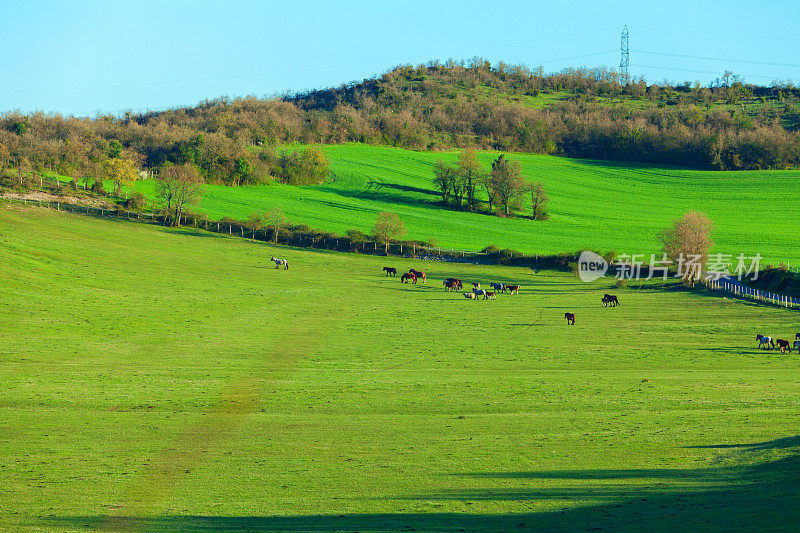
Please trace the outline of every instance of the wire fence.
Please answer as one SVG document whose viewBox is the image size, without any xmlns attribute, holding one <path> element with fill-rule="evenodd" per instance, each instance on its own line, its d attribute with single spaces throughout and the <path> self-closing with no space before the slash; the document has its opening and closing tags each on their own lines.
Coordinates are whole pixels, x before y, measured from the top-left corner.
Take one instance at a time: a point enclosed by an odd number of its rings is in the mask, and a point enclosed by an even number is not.
<svg viewBox="0 0 800 533">
<path fill-rule="evenodd" d="M 187 227 L 193 227 L 217 233 L 237 236 L 254 240 L 299 247 L 371 254 L 384 254 L 387 250 L 385 246 L 373 241 L 360 241 L 319 234 L 301 234 L 289 232 L 275 234 L 272 230 L 261 228 L 249 228 L 243 225 L 224 221 L 212 221 L 190 215 L 185 221 Z M 151 224 L 166 225 L 170 222 L 168 216 L 162 214 L 130 211 L 121 208 L 109 209 L 66 203 L 24 199 L 0 198 L 6 202 L 54 209 L 58 211 L 74 212 L 93 216 L 123 219 Z M 740 298 L 763 302 L 788 308 L 800 308 L 800 299 L 749 287 L 728 278 L 716 279 L 703 279 L 702 283 L 710 289 L 727 293 Z M 421 245 L 401 242 L 388 245 L 388 251 L 390 255 L 410 256 L 430 256 L 437 259 L 446 258 L 453 260 L 477 260 L 491 255 L 485 252 L 480 252 Z"/>
<path fill-rule="evenodd" d="M 310 232 L 302 233 L 287 231 L 279 231 L 276 236 L 275 230 L 264 228 L 253 228 L 230 221 L 213 221 L 189 214 L 182 218 L 183 227 L 192 227 L 216 233 L 231 235 L 277 244 L 308 248 L 326 249 L 334 251 L 355 252 L 369 254 L 384 254 L 387 250 L 386 246 L 373 241 L 361 241 Z M 27 206 L 32 206 L 107 218 L 114 218 L 151 224 L 168 225 L 170 221 L 169 216 L 164 214 L 127 210 L 121 207 L 109 208 L 101 208 L 63 202 L 12 198 L 0 198 L 1 201 Z M 389 244 L 387 252 L 391 255 L 423 255 L 452 258 L 475 259 L 487 256 L 484 252 L 427 246 L 413 243 L 395 242 Z"/>
</svg>

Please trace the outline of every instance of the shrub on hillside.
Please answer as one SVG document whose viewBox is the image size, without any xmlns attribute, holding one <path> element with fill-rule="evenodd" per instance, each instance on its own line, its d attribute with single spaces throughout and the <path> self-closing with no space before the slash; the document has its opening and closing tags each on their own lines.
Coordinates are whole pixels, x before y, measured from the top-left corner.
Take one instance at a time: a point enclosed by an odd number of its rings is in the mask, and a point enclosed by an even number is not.
<svg viewBox="0 0 800 533">
<path fill-rule="evenodd" d="M 371 236 L 359 230 L 355 229 L 350 229 L 346 231 L 346 236 L 353 242 L 367 242 L 372 240 Z"/>
<path fill-rule="evenodd" d="M 95 194 L 101 196 L 107 196 L 107 193 L 103 185 L 102 180 L 96 180 L 92 184 L 90 190 Z"/>
<path fill-rule="evenodd" d="M 124 207 L 129 210 L 138 211 L 142 210 L 146 206 L 147 202 L 146 198 L 143 194 L 136 192 L 138 193 L 132 193 L 128 199 L 123 203 Z M 74 183 L 74 181 L 70 183 Z"/>
</svg>

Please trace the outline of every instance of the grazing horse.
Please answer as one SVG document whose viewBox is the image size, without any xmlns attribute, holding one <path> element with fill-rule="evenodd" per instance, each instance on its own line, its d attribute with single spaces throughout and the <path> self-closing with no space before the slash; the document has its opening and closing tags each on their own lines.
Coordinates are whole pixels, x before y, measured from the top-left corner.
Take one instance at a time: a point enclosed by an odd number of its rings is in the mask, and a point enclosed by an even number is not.
<svg viewBox="0 0 800 533">
<path fill-rule="evenodd" d="M 800 340 L 795 340 L 794 343 L 794 347 L 797 348 L 799 354 L 800 352 Z"/>
<path fill-rule="evenodd" d="M 521 285 L 505 285 L 505 286 L 502 292 L 505 292 L 505 290 L 509 290 L 511 294 L 518 294 L 518 292 L 521 287 Z"/>
<path fill-rule="evenodd" d="M 390 276 L 396 277 L 397 272 L 396 268 L 392 267 L 383 267 L 383 271 L 386 272 L 386 276 Z"/>
<path fill-rule="evenodd" d="M 496 292 L 494 291 L 487 291 L 484 296 L 484 299 L 496 299 Z"/>
<path fill-rule="evenodd" d="M 615 295 L 605 294 L 601 300 L 601 301 L 606 308 L 609 304 L 613 307 L 615 307 L 619 305 L 619 303 L 618 299 Z"/>
<path fill-rule="evenodd" d="M 461 284 L 460 280 L 456 280 L 454 279 L 452 280 L 445 280 L 443 283 L 444 286 L 446 291 L 458 290 L 462 288 L 462 284 Z"/>
<path fill-rule="evenodd" d="M 776 343 L 782 354 L 786 352 L 784 351 L 788 351 L 790 354 L 791 352 L 791 346 L 788 340 L 780 339 L 776 339 Z"/>
<path fill-rule="evenodd" d="M 425 272 L 415 270 L 413 268 L 409 270 L 409 274 L 414 274 L 416 278 L 420 278 L 421 279 L 424 284 L 426 280 L 426 276 Z"/>
<path fill-rule="evenodd" d="M 401 283 L 407 283 L 407 280 L 412 280 L 412 283 L 415 284 L 417 283 L 417 278 L 415 274 L 411 273 L 406 273 L 401 276 Z"/>
<path fill-rule="evenodd" d="M 462 282 L 460 279 L 454 278 L 446 278 L 448 279 L 444 280 L 444 284 L 446 287 L 448 283 L 452 283 L 455 288 L 459 289 L 463 288 Z"/>
<path fill-rule="evenodd" d="M 481 285 L 479 282 L 473 282 L 471 283 L 474 289 L 480 289 Z"/>
<path fill-rule="evenodd" d="M 504 292 L 505 284 L 499 283 L 490 283 L 490 287 L 496 291 Z"/>
<path fill-rule="evenodd" d="M 463 295 L 465 298 L 466 299 L 472 300 L 476 300 L 476 296 L 474 293 L 470 292 L 465 292 L 467 293 L 463 293 Z"/>
<path fill-rule="evenodd" d="M 772 338 L 768 336 L 757 334 L 756 339 L 759 343 L 759 348 L 770 349 L 774 349 L 775 345 Z"/>
<path fill-rule="evenodd" d="M 284 266 L 284 269 L 289 269 L 288 260 L 284 259 L 279 259 L 275 257 L 272 257 L 270 261 L 275 262 L 277 270 L 280 266 Z"/>
<path fill-rule="evenodd" d="M 575 323 L 575 315 L 572 313 L 568 313 L 568 312 L 564 315 L 568 325 L 574 325 Z"/>
<path fill-rule="evenodd" d="M 795 337 L 795 340 L 800 340 L 800 333 L 797 333 Z"/>
<path fill-rule="evenodd" d="M 472 292 L 475 294 L 476 300 L 479 296 L 483 296 L 483 299 L 487 299 L 486 298 L 487 291 L 483 289 L 478 288 L 474 288 Z"/>
</svg>

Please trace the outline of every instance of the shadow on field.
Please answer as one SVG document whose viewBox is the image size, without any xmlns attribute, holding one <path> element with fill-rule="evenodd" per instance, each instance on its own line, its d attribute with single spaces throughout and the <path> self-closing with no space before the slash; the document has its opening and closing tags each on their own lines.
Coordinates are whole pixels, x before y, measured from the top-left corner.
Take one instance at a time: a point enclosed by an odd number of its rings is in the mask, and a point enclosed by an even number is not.
<svg viewBox="0 0 800 533">
<path fill-rule="evenodd" d="M 371 209 L 341 202 L 337 202 L 325 200 L 316 199 L 312 201 L 317 204 L 326 205 L 324 206 L 340 209 L 352 211 L 356 211 L 366 213 L 372 213 Z"/>
<path fill-rule="evenodd" d="M 199 237 L 214 238 L 220 238 L 228 235 L 206 231 L 190 229 L 172 228 L 165 227 L 161 229 L 162 232 L 167 233 L 174 235 L 185 236 Z M 234 236 L 239 236 L 239 233 Z"/>
<path fill-rule="evenodd" d="M 508 514 L 445 513 L 384 513 L 288 516 L 167 516 L 148 518 L 133 518 L 106 516 L 43 518 L 41 526 L 97 530 L 197 531 L 202 532 L 239 530 L 259 532 L 408 531 L 517 531 L 525 530 L 604 531 L 727 531 L 795 531 L 800 520 L 800 435 L 754 444 L 722 444 L 695 446 L 689 448 L 736 448 L 735 454 L 747 453 L 724 466 L 693 469 L 627 469 L 464 473 L 465 485 L 474 485 L 474 479 L 499 480 L 495 489 L 468 489 L 436 494 L 426 494 L 398 499 L 430 502 L 457 501 L 467 504 L 479 501 L 547 502 L 563 509 L 539 512 Z M 764 460 L 777 451 L 783 454 L 779 459 Z M 526 483 L 521 487 L 508 487 L 515 480 Z M 742 458 L 750 463 L 741 465 Z"/>
<path fill-rule="evenodd" d="M 375 190 L 367 189 L 360 191 L 340 190 L 336 189 L 331 191 L 341 196 L 352 199 L 367 200 L 385 203 L 408 205 L 430 209 L 445 210 L 447 209 L 436 201 L 421 199 L 419 197 L 406 195 L 399 192 L 391 192 L 380 190 Z"/>
<path fill-rule="evenodd" d="M 792 355 L 788 353 L 782 354 L 779 349 L 767 350 L 752 347 L 732 346 L 734 347 L 704 348 L 698 348 L 699 351 L 706 351 L 723 355 L 725 354 L 742 356 L 740 355 L 758 356 L 771 355 L 780 357 L 782 356 L 787 357 Z"/>
<path fill-rule="evenodd" d="M 393 183 L 388 183 L 369 181 L 367 184 L 367 190 L 371 190 L 380 191 L 384 189 L 392 190 L 392 189 L 408 193 L 415 193 L 433 196 L 437 198 L 440 196 L 440 192 L 432 189 L 426 189 L 417 187 L 400 185 Z"/>
</svg>

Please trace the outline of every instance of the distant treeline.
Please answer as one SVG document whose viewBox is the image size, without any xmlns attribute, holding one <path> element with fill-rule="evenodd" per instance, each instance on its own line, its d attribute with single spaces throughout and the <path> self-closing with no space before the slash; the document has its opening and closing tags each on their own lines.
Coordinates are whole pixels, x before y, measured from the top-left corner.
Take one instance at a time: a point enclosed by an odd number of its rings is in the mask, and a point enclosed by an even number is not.
<svg viewBox="0 0 800 533">
<path fill-rule="evenodd" d="M 647 84 L 641 79 L 627 79 L 610 70 L 569 69 L 556 74 L 477 59 L 467 62 L 398 67 L 377 78 L 333 88 L 269 99 L 249 98 L 208 100 L 197 106 L 150 113 L 78 118 L 39 113 L 26 115 L 11 112 L 0 115 L 0 172 L 9 167 L 48 170 L 76 176 L 94 176 L 108 158 L 129 158 L 138 168 L 154 169 L 166 163 L 194 163 L 207 182 L 237 185 L 276 179 L 289 183 L 316 183 L 324 179 L 328 169 L 320 152 L 294 154 L 274 148 L 288 144 L 339 143 L 352 141 L 427 150 L 469 147 L 602 159 L 672 164 L 709 169 L 753 169 L 786 168 L 800 163 L 800 137 L 783 126 L 800 120 L 797 106 L 800 90 L 790 85 L 767 87 L 746 85 L 728 72 L 711 87 Z M 541 108 L 524 105 L 526 98 L 558 94 Z M 764 103 L 755 111 L 742 108 L 743 101 Z M 612 104 L 608 97 L 622 97 Z"/>
</svg>

